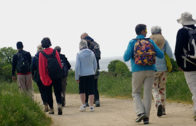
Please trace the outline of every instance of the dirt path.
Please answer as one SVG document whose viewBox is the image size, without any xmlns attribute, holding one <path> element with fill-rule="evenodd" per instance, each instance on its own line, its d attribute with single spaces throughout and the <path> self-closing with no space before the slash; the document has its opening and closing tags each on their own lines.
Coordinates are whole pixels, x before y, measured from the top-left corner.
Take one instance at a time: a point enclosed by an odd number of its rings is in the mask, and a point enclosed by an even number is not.
<svg viewBox="0 0 196 126">
<path fill-rule="evenodd" d="M 136 114 L 135 113 L 132 100 L 128 99 L 120 99 L 101 97 L 101 107 L 97 108 L 96 107 L 94 112 L 89 112 L 89 109 L 85 112 L 79 112 L 79 107 L 81 103 L 80 102 L 79 95 L 68 95 L 66 96 L 67 100 L 67 105 L 63 109 L 63 114 L 64 115 L 60 116 L 57 115 L 56 103 L 55 101 L 55 113 L 56 114 L 52 115 L 47 114 L 52 118 L 53 122 L 52 126 L 132 126 L 143 125 L 143 123 L 135 123 Z M 167 115 L 160 118 L 157 117 L 155 108 L 153 103 L 152 106 L 150 120 L 150 126 L 196 126 L 196 122 L 193 121 L 192 114 L 192 105 L 189 105 L 177 103 L 167 103 L 167 105 L 166 109 Z M 40 95 L 36 93 L 35 97 L 35 100 L 41 103 Z"/>
</svg>

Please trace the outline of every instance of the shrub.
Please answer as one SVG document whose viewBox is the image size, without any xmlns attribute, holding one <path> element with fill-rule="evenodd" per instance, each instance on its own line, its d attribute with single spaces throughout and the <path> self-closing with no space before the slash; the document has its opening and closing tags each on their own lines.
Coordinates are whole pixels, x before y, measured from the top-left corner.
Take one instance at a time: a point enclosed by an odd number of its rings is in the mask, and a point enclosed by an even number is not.
<svg viewBox="0 0 196 126">
<path fill-rule="evenodd" d="M 112 74 L 116 76 L 121 75 L 130 75 L 130 72 L 126 64 L 123 62 L 119 60 L 113 60 L 115 61 L 111 61 L 108 66 L 108 70 L 110 73 L 114 73 Z"/>
<path fill-rule="evenodd" d="M 171 59 L 172 67 L 172 72 L 173 72 L 176 71 L 174 72 L 179 71 L 178 68 L 178 66 L 175 60 L 171 58 L 170 61 Z"/>
</svg>

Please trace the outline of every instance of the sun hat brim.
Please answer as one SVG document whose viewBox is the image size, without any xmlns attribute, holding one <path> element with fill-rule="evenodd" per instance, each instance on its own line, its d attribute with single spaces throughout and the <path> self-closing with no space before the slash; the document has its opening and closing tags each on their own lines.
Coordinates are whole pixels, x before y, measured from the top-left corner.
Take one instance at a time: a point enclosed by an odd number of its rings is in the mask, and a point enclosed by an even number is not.
<svg viewBox="0 0 196 126">
<path fill-rule="evenodd" d="M 189 20 L 183 20 L 180 18 L 181 19 L 177 19 L 177 22 L 183 25 L 192 25 L 196 24 L 196 20 L 193 19 L 188 21 Z"/>
</svg>

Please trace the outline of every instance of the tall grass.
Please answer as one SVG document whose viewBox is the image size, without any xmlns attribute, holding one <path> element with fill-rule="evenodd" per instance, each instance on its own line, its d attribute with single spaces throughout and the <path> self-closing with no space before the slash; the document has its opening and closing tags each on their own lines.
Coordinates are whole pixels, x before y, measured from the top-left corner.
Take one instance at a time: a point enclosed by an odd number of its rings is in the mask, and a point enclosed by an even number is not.
<svg viewBox="0 0 196 126">
<path fill-rule="evenodd" d="M 0 126 L 49 126 L 51 123 L 51 119 L 45 115 L 45 114 L 40 108 L 40 106 L 29 97 L 19 92 L 16 83 L 6 84 L 8 83 L 1 83 L 0 86 Z"/>
<path fill-rule="evenodd" d="M 131 76 L 115 76 L 107 72 L 101 72 L 99 77 L 98 84 L 99 92 L 101 95 L 105 95 L 113 97 L 131 97 L 132 88 L 131 87 Z M 191 97 L 192 97 L 188 87 L 185 80 L 183 72 L 171 72 L 173 73 L 168 73 L 167 78 L 168 76 L 167 81 L 166 89 L 167 95 L 166 93 L 167 99 L 178 101 L 192 102 Z M 68 75 L 68 80 L 67 93 L 78 93 L 78 85 L 75 80 L 74 77 L 74 72 L 70 72 L 69 77 Z"/>
</svg>

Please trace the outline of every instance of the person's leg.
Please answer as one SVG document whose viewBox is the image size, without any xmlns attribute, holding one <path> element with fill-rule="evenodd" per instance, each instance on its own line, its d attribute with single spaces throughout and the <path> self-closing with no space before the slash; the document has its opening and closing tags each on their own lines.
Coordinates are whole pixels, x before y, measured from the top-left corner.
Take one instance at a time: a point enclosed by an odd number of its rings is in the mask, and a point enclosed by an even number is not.
<svg viewBox="0 0 196 126">
<path fill-rule="evenodd" d="M 62 80 L 62 90 L 61 94 L 62 98 L 62 106 L 65 106 L 66 102 L 65 101 L 65 97 L 66 85 L 67 85 L 66 81 L 66 77 L 65 76 Z"/>
<path fill-rule="evenodd" d="M 160 87 L 159 85 L 160 89 L 159 92 L 160 94 L 162 106 L 163 107 L 162 112 L 163 115 L 166 115 L 165 109 L 166 101 L 166 87 L 167 77 L 166 72 L 162 72 L 161 76 L 160 77 Z"/>
<path fill-rule="evenodd" d="M 62 99 L 61 94 L 62 90 L 61 92 L 62 83 L 61 85 L 61 79 L 57 80 L 53 80 L 54 91 L 56 98 L 57 105 L 58 109 L 58 115 L 62 115 Z"/>
<path fill-rule="evenodd" d="M 94 98 L 95 103 L 96 107 L 100 107 L 99 93 L 98 88 L 98 77 L 95 77 L 94 82 L 95 89 Z"/>
<path fill-rule="evenodd" d="M 50 108 L 49 114 L 54 114 L 53 102 L 52 91 L 52 85 L 48 86 L 45 86 L 44 89 L 46 91 L 44 91 L 46 95 L 45 95 L 47 99 L 47 102 Z"/>
<path fill-rule="evenodd" d="M 141 91 L 143 84 L 145 76 L 144 71 L 140 71 L 142 72 L 133 72 L 132 75 L 132 95 L 133 99 L 135 106 L 134 104 L 136 111 L 136 113 L 138 117 L 136 120 L 136 122 L 140 122 L 143 118 L 145 114 L 145 111 L 143 103 L 141 97 Z"/>
<path fill-rule="evenodd" d="M 79 80 L 79 90 L 80 98 L 82 105 L 80 107 L 80 111 L 82 112 L 86 110 L 85 101 L 86 97 L 85 93 L 86 93 L 85 89 L 86 77 L 80 77 Z"/>
<path fill-rule="evenodd" d="M 152 92 L 155 103 L 155 107 L 157 108 L 160 103 L 161 105 L 161 98 L 159 92 L 160 78 L 160 76 L 161 72 L 156 72 L 154 75 L 154 80 Z"/>
<path fill-rule="evenodd" d="M 193 106 L 194 114 L 195 122 L 196 120 L 195 116 L 196 118 L 196 71 L 193 72 L 184 72 L 184 73 L 186 80 L 187 83 L 190 90 L 192 94 Z"/>
<path fill-rule="evenodd" d="M 143 100 L 145 111 L 146 116 L 149 118 L 151 106 L 152 96 L 152 87 L 154 80 L 154 71 L 146 71 L 146 74 L 144 82 L 144 89 Z"/>
<path fill-rule="evenodd" d="M 26 92 L 25 80 L 25 76 L 23 75 L 17 75 L 17 83 L 20 91 L 24 93 Z"/>
<path fill-rule="evenodd" d="M 25 79 L 26 83 L 25 81 L 26 84 L 24 85 L 26 85 L 26 89 L 29 96 L 33 98 L 33 91 L 32 78 L 32 74 L 27 74 L 29 75 L 25 75 Z"/>
</svg>

